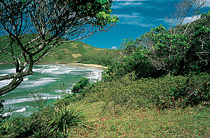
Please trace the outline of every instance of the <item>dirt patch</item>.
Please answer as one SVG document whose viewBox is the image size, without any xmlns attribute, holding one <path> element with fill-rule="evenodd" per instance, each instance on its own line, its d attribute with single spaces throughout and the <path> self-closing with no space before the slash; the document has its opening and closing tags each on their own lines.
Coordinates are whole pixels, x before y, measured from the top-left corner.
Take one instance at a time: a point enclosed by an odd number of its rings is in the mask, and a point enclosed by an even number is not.
<svg viewBox="0 0 210 138">
<path fill-rule="evenodd" d="M 77 48 L 77 44 L 73 44 L 72 42 L 71 46 L 72 44 L 72 48 Z"/>
<path fill-rule="evenodd" d="M 61 52 L 64 51 L 64 52 L 69 54 L 70 52 L 71 54 L 70 50 L 69 50 L 66 48 L 60 50 Z"/>
<path fill-rule="evenodd" d="M 81 56 L 81 54 L 72 54 L 73 58 L 77 58 Z"/>
<path fill-rule="evenodd" d="M 106 49 L 95 48 L 94 50 L 99 51 L 106 50 Z"/>
</svg>

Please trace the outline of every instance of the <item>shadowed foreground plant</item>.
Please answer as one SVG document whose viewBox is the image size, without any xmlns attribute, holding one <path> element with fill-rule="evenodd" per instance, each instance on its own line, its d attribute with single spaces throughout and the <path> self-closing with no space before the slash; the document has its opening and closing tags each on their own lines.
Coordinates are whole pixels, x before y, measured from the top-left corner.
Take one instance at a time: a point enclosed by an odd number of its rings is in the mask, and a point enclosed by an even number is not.
<svg viewBox="0 0 210 138">
<path fill-rule="evenodd" d="M 68 130 L 71 126 L 76 126 L 80 123 L 82 123 L 83 115 L 80 110 L 81 106 L 85 103 L 82 104 L 78 107 L 77 108 L 71 104 L 67 106 L 63 103 L 58 104 L 60 105 L 53 107 L 55 106 L 48 105 L 44 108 L 43 108 L 39 111 L 34 113 L 29 117 L 24 117 L 12 118 L 12 119 L 2 123 L 0 137 L 12 137 L 10 138 L 19 137 L 67 137 L 68 133 L 67 134 Z"/>
<path fill-rule="evenodd" d="M 57 109 L 56 110 L 53 114 L 51 119 L 52 119 L 48 125 L 48 127 L 52 128 L 51 131 L 55 130 L 56 129 L 65 133 L 67 132 L 67 128 L 69 128 L 71 126 L 76 125 L 80 122 L 82 122 L 83 115 L 82 114 L 79 110 L 84 103 L 77 108 L 72 108 L 71 104 L 70 106 L 65 106 L 67 105 L 63 104 Z"/>
</svg>

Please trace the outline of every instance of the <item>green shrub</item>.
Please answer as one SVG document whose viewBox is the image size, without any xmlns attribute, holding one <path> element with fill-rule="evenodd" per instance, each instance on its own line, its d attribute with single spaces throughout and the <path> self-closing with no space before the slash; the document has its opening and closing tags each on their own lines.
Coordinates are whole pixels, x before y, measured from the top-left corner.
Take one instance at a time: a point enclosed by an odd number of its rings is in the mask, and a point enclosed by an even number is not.
<svg viewBox="0 0 210 138">
<path fill-rule="evenodd" d="M 118 52 L 118 56 L 113 60 L 112 61 L 111 65 L 106 69 L 105 70 L 102 75 L 103 80 L 106 81 L 116 80 L 132 72 L 135 72 L 136 76 L 136 79 L 143 77 L 145 78 L 150 77 L 156 78 L 166 74 L 166 72 L 162 70 L 159 70 L 153 66 L 146 56 L 148 53 L 147 49 L 145 49 L 145 47 L 137 45 L 139 44 L 138 39 L 134 41 L 132 40 L 134 39 L 130 39 L 128 40 L 124 40 L 121 47 L 122 49 Z"/>
<path fill-rule="evenodd" d="M 84 78 L 81 79 L 74 85 L 72 89 L 72 93 L 82 93 L 84 88 L 90 83 L 89 80 L 90 79 Z"/>
<path fill-rule="evenodd" d="M 153 78 L 143 78 L 134 81 L 135 76 L 131 73 L 121 78 L 121 79 L 99 83 L 88 92 L 86 96 L 85 100 L 94 102 L 103 101 L 108 104 L 112 102 L 114 106 L 120 105 L 121 106 L 134 108 L 139 107 L 156 107 L 160 109 L 181 107 L 192 106 L 200 104 L 209 104 L 210 100 L 210 90 L 209 92 L 210 86 L 209 84 L 210 80 L 210 75 L 206 73 L 201 74 L 197 75 L 179 76 L 166 75 L 165 77 Z"/>
<path fill-rule="evenodd" d="M 76 107 L 72 105 L 67 106 L 64 104 L 58 104 L 60 105 L 56 107 L 50 106 L 49 105 L 45 108 L 42 108 L 42 110 L 38 112 L 34 113 L 29 117 L 16 117 L 6 121 L 2 123 L 0 131 L 0 137 L 12 137 L 10 138 L 19 137 L 54 137 L 52 138 L 61 137 L 67 137 L 67 130 L 72 126 L 79 125 L 77 124 L 82 123 L 83 116 L 80 110 L 80 108 L 83 104 L 78 107 Z M 2 130 L 4 130 L 4 133 L 2 133 Z"/>
<path fill-rule="evenodd" d="M 8 118 L 3 116 L 4 106 L 3 104 L 4 100 L 0 100 L 0 124 L 6 120 L 4 119 Z"/>
<path fill-rule="evenodd" d="M 4 107 L 3 103 L 6 102 L 4 100 L 0 100 L 0 136 L 2 134 L 6 134 L 6 129 L 7 131 L 8 127 L 5 127 L 3 124 L 8 120 L 10 116 L 5 116 L 3 115 Z"/>
<path fill-rule="evenodd" d="M 188 105 L 192 106 L 197 105 L 201 103 L 210 105 L 210 79 L 208 74 L 201 74 L 198 76 L 187 76 L 186 80 L 181 84 L 177 84 L 176 87 L 171 88 L 171 95 L 173 99 L 171 99 L 173 102 L 173 104 L 177 104 L 183 106 L 188 106 Z"/>
</svg>

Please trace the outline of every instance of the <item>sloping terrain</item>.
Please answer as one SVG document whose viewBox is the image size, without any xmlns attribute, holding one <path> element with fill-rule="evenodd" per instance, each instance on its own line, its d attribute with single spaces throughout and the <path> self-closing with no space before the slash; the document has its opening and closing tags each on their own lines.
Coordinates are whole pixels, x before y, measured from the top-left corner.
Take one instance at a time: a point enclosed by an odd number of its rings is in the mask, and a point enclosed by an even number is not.
<svg viewBox="0 0 210 138">
<path fill-rule="evenodd" d="M 85 43 L 78 41 L 73 42 L 65 43 L 61 45 L 51 53 L 42 59 L 39 63 L 47 63 L 45 64 L 52 63 L 74 63 L 78 62 L 82 63 L 99 64 L 107 65 L 110 59 L 112 59 L 117 50 L 107 49 L 102 49 L 94 47 Z M 0 55 L 0 63 L 9 64 L 9 63 L 13 63 L 12 57 L 4 52 L 3 51 Z M 2 49 L 5 45 L 9 43 L 9 41 L 6 36 L 0 36 L 0 49 Z M 17 52 L 20 51 L 18 48 L 14 50 Z"/>
</svg>

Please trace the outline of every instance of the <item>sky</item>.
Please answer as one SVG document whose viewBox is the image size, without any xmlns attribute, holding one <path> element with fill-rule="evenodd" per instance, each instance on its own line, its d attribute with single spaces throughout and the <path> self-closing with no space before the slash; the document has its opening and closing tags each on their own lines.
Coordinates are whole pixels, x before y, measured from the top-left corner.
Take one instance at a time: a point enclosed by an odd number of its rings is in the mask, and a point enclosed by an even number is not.
<svg viewBox="0 0 210 138">
<path fill-rule="evenodd" d="M 114 49 L 119 48 L 119 47 L 125 38 L 126 39 L 133 38 L 134 40 L 153 28 L 157 27 L 161 24 L 162 25 L 168 29 L 169 28 L 169 24 L 166 19 L 167 16 L 170 21 L 172 15 L 174 14 L 176 8 L 175 7 L 180 0 L 115 0 L 111 8 L 113 9 L 112 15 L 116 15 L 119 19 L 120 23 L 119 21 L 116 26 L 108 30 L 108 32 L 101 32 L 95 35 L 91 36 L 92 37 L 81 41 L 98 48 Z M 205 12 L 210 11 L 210 0 L 208 0 L 205 6 L 201 11 L 201 14 Z M 188 15 L 184 22 L 186 23 L 191 20 L 192 16 Z"/>
</svg>

